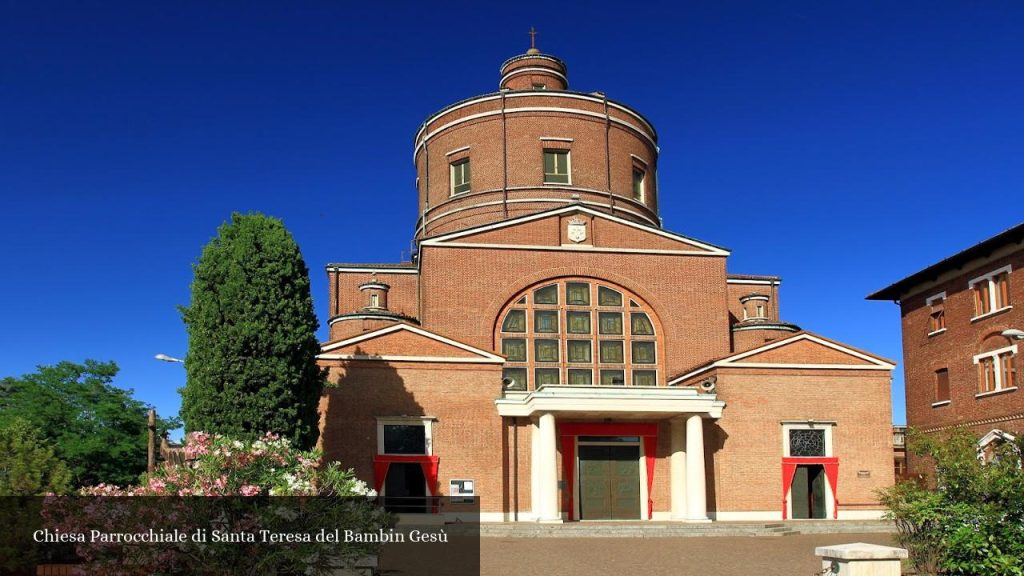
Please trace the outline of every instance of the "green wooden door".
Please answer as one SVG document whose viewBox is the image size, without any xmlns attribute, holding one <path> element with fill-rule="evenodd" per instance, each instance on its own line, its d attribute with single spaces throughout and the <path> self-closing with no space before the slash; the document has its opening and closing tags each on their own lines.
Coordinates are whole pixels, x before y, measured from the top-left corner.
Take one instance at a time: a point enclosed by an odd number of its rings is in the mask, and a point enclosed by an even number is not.
<svg viewBox="0 0 1024 576">
<path fill-rule="evenodd" d="M 825 476 L 823 466 L 819 465 L 799 465 L 796 469 L 791 487 L 792 509 L 792 519 L 822 519 L 827 517 L 825 485 Z"/>
<path fill-rule="evenodd" d="M 579 449 L 580 493 L 581 519 L 614 519 L 635 520 L 640 518 L 640 503 L 639 446 L 581 445 Z"/>
</svg>

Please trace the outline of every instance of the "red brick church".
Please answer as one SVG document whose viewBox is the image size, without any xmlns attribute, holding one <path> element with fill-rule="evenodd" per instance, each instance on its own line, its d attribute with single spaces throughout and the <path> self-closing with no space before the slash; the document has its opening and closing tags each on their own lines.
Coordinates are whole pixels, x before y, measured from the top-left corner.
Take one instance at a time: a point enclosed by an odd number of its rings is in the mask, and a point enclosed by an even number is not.
<svg viewBox="0 0 1024 576">
<path fill-rule="evenodd" d="M 675 520 L 683 521 L 877 518 L 881 512 L 874 491 L 893 483 L 890 389 L 891 361 L 799 328 L 779 318 L 779 277 L 729 273 L 727 249 L 665 229 L 659 214 L 658 136 L 640 112 L 599 92 L 571 91 L 565 62 L 532 49 L 501 64 L 498 91 L 457 102 L 426 118 L 413 139 L 419 207 L 413 259 L 399 263 L 329 264 L 330 336 L 318 358 L 336 385 L 324 395 L 321 444 L 327 460 L 340 460 L 406 512 L 441 513 L 429 496 L 478 496 L 484 521 Z"/>
</svg>

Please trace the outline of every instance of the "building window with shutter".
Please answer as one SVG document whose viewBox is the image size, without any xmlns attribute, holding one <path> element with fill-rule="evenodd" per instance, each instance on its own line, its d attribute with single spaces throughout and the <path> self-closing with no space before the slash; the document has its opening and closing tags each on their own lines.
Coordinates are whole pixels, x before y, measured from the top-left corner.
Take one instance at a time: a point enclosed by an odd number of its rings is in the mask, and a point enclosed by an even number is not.
<svg viewBox="0 0 1024 576">
<path fill-rule="evenodd" d="M 1011 267 L 1006 266 L 987 274 L 969 281 L 969 287 L 973 296 L 975 311 L 973 321 L 1011 308 L 1009 288 Z"/>
<path fill-rule="evenodd" d="M 944 310 L 944 306 L 947 293 L 943 292 L 927 299 L 926 304 L 929 308 L 929 336 L 941 333 L 946 330 L 946 323 Z"/>
<path fill-rule="evenodd" d="M 932 405 L 934 407 L 950 404 L 950 395 L 949 374 L 948 369 L 944 368 L 935 372 L 935 400 Z"/>
<path fill-rule="evenodd" d="M 978 377 L 979 383 L 977 397 L 1014 390 L 1016 390 L 1017 386 L 1016 359 L 1017 351 L 1017 345 L 1013 345 L 974 356 L 974 362 L 978 367 Z"/>
<path fill-rule="evenodd" d="M 571 184 L 570 173 L 570 154 L 568 150 L 544 150 L 543 155 L 544 183 L 565 184 Z"/>
</svg>

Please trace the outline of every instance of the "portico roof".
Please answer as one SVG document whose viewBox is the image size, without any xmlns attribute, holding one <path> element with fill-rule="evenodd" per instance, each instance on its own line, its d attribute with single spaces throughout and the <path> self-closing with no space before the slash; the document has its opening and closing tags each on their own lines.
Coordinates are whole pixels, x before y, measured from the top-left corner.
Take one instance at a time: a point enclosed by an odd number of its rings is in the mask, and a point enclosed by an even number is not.
<svg viewBox="0 0 1024 576">
<path fill-rule="evenodd" d="M 691 387 L 617 387 L 546 385 L 532 391 L 507 391 L 504 397 L 494 401 L 500 415 L 509 417 L 528 416 L 538 413 L 570 414 L 576 416 L 611 417 L 663 417 L 687 414 L 705 414 L 710 418 L 720 418 L 726 403 L 713 394 L 702 393 Z"/>
</svg>

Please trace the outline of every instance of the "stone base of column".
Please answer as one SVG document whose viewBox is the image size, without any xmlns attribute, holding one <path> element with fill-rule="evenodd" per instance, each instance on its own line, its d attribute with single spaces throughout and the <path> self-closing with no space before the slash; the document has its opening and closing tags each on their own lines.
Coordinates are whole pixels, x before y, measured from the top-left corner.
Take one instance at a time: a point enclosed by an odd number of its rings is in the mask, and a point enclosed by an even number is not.
<svg viewBox="0 0 1024 576">
<path fill-rule="evenodd" d="M 709 523 L 713 521 L 707 517 L 701 517 L 699 518 L 685 518 L 683 521 L 687 523 Z"/>
</svg>

